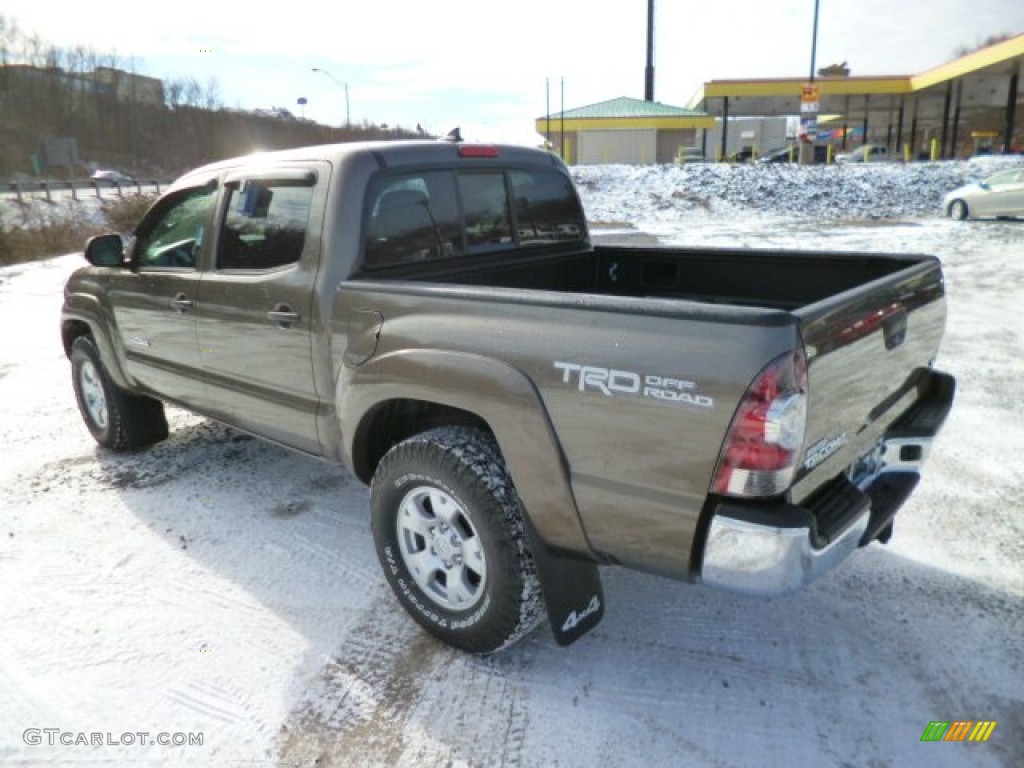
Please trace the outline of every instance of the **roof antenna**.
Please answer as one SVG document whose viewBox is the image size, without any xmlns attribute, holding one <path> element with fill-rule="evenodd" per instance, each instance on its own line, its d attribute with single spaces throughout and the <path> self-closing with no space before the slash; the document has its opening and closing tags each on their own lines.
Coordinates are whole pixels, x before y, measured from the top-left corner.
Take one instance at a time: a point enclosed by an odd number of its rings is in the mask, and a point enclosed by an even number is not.
<svg viewBox="0 0 1024 768">
<path fill-rule="evenodd" d="M 455 127 L 441 140 L 452 143 L 459 143 L 463 142 L 463 138 L 461 134 L 460 127 Z"/>
</svg>

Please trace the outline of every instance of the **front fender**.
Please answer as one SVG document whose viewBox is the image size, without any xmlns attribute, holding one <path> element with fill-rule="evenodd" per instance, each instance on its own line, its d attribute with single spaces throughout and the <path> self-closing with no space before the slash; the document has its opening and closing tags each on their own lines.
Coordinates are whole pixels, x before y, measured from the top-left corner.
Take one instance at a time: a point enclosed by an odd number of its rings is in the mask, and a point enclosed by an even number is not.
<svg viewBox="0 0 1024 768">
<path fill-rule="evenodd" d="M 495 435 L 519 495 L 538 535 L 548 546 L 593 557 L 572 493 L 567 464 L 541 398 L 531 380 L 522 372 L 494 359 L 472 354 L 438 350 L 405 350 L 377 357 L 356 368 L 342 367 L 339 377 L 337 411 L 343 429 L 343 450 L 346 463 L 354 467 L 358 427 L 376 406 L 391 400 L 410 399 L 452 407 L 476 414 L 488 424 Z"/>
<path fill-rule="evenodd" d="M 70 356 L 71 345 L 76 337 L 82 334 L 75 329 L 85 326 L 96 345 L 108 373 L 115 384 L 122 389 L 132 389 L 132 382 L 126 371 L 124 353 L 115 342 L 117 335 L 112 312 L 94 295 L 77 292 L 66 293 L 61 315 L 61 329 L 62 339 L 66 354 Z"/>
</svg>

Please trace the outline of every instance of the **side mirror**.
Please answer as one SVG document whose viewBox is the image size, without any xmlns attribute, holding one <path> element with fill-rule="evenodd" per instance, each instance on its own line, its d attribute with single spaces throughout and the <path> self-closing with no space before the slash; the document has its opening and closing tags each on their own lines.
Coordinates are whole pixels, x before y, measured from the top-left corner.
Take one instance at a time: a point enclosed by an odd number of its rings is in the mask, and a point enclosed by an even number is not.
<svg viewBox="0 0 1024 768">
<path fill-rule="evenodd" d="M 106 234 L 93 237 L 87 242 L 85 250 L 85 259 L 94 266 L 107 267 L 123 266 L 125 262 L 125 250 L 123 240 L 119 234 Z"/>
<path fill-rule="evenodd" d="M 986 191 L 991 189 L 991 184 L 987 181 L 981 181 L 978 185 L 981 189 L 986 190 Z"/>
</svg>

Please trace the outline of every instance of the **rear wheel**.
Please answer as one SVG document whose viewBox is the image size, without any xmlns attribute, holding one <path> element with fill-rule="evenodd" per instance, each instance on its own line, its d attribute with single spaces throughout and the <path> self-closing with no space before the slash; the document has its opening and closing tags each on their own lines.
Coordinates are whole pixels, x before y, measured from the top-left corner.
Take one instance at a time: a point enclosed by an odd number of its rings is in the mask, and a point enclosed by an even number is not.
<svg viewBox="0 0 1024 768">
<path fill-rule="evenodd" d="M 950 204 L 948 211 L 949 215 L 952 219 L 961 221 L 967 219 L 969 215 L 968 207 L 965 201 L 957 199 Z"/>
<path fill-rule="evenodd" d="M 527 545 L 522 508 L 495 441 L 486 432 L 466 427 L 448 427 L 425 432 L 396 445 L 380 462 L 373 479 L 371 507 L 374 541 L 386 578 L 404 609 L 428 632 L 456 648 L 475 653 L 491 653 L 510 645 L 533 629 L 545 613 L 533 559 Z"/>
<path fill-rule="evenodd" d="M 132 395 L 118 388 L 109 377 L 93 340 L 86 335 L 74 340 L 71 355 L 73 383 L 80 412 L 87 427 L 98 444 L 113 450 L 125 450 L 155 443 L 167 437 L 168 429 L 162 403 L 149 397 Z"/>
</svg>

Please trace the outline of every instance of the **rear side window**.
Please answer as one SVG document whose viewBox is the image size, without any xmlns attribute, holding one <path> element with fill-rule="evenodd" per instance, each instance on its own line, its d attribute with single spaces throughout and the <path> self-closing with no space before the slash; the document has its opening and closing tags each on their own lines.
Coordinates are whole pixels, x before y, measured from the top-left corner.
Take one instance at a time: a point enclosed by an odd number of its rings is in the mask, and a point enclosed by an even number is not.
<svg viewBox="0 0 1024 768">
<path fill-rule="evenodd" d="M 516 171 L 511 172 L 511 186 L 517 212 L 518 238 L 521 244 L 547 243 L 582 239 L 585 229 L 583 214 L 569 179 L 560 174 L 544 171 Z"/>
<path fill-rule="evenodd" d="M 433 170 L 377 177 L 370 186 L 367 201 L 364 266 L 370 269 L 567 241 L 581 241 L 587 236 L 583 214 L 571 183 L 567 177 L 552 169 L 501 169 Z"/>
<path fill-rule="evenodd" d="M 278 268 L 298 262 L 301 257 L 305 241 L 313 193 L 312 181 L 260 179 L 230 184 L 224 225 L 221 230 L 216 267 L 222 270 L 262 270 Z"/>
</svg>

